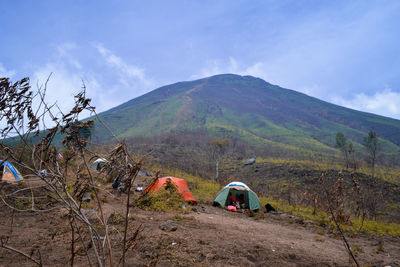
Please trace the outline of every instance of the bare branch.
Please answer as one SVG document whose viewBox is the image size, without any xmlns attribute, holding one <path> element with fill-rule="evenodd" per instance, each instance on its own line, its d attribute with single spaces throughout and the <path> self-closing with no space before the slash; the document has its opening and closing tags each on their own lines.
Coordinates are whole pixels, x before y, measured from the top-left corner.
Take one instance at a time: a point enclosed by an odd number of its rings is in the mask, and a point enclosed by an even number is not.
<svg viewBox="0 0 400 267">
<path fill-rule="evenodd" d="M 0 242 L 0 247 L 4 249 L 12 251 L 18 254 L 23 256 L 39 266 L 43 266 L 41 262 L 41 256 L 40 256 L 40 260 L 37 260 L 23 252 L 19 250 L 9 246 L 6 244 L 7 240 L 1 239 Z M 40 252 L 38 253 L 40 254 Z"/>
</svg>

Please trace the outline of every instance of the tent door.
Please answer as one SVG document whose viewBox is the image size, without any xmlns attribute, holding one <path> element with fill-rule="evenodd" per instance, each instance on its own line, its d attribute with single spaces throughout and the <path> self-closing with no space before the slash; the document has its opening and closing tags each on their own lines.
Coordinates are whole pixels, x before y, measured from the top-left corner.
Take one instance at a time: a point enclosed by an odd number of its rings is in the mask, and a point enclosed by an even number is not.
<svg viewBox="0 0 400 267">
<path fill-rule="evenodd" d="M 247 190 L 242 190 L 230 189 L 230 191 L 229 192 L 233 194 L 232 195 L 234 199 L 238 199 L 241 194 L 244 196 L 244 204 L 245 202 L 244 208 L 247 209 L 250 207 L 249 202 L 249 195 Z M 225 206 L 232 205 L 232 204 L 229 198 L 229 193 L 228 194 L 227 199 L 225 205 Z"/>
<path fill-rule="evenodd" d="M 3 171 L 2 179 L 3 181 L 12 182 L 16 182 L 16 180 L 13 173 L 9 168 L 10 167 L 4 166 Z"/>
</svg>

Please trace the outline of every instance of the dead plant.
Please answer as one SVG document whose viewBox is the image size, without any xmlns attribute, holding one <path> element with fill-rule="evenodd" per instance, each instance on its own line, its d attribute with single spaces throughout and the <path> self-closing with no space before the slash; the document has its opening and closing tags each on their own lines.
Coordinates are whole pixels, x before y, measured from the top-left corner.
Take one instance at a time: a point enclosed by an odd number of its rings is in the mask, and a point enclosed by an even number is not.
<svg viewBox="0 0 400 267">
<path fill-rule="evenodd" d="M 0 78 L 0 122 L 6 126 L 0 130 L 0 154 L 4 160 L 9 160 L 19 168 L 24 170 L 24 175 L 27 181 L 37 180 L 43 183 L 39 186 L 27 186 L 17 189 L 12 192 L 2 192 L 0 196 L 2 200 L 14 212 L 28 212 L 39 213 L 59 209 L 67 210 L 71 234 L 70 256 L 70 266 L 74 265 L 78 250 L 82 250 L 86 256 L 88 265 L 112 266 L 116 263 L 124 265 L 127 250 L 134 247 L 136 238 L 141 230 L 140 225 L 132 236 L 128 237 L 128 231 L 131 188 L 142 164 L 131 156 L 124 142 L 120 142 L 107 156 L 108 163 L 115 173 L 123 177 L 127 195 L 122 255 L 120 259 L 115 260 L 109 234 L 109 229 L 100 198 L 100 189 L 96 184 L 93 172 L 90 168 L 89 159 L 98 155 L 88 147 L 94 120 L 79 120 L 84 111 L 96 116 L 98 123 L 102 123 L 95 112 L 90 99 L 86 97 L 86 88 L 84 84 L 81 91 L 74 97 L 75 103 L 72 109 L 65 114 L 56 103 L 50 105 L 46 101 L 47 84 L 51 74 L 45 84 L 37 88 L 36 92 L 31 90 L 28 77 L 14 83 L 7 78 Z M 95 209 L 100 221 L 100 226 L 91 219 L 87 211 L 82 206 L 82 199 L 85 193 L 94 195 Z M 42 266 L 42 261 L 39 249 L 37 259 L 15 248 L 8 246 L 8 241 L 11 237 L 1 239 L 0 247 L 17 253 L 27 258 L 37 265 Z M 34 205 L 41 196 L 35 195 L 38 187 L 45 189 L 50 200 L 45 206 L 51 208 L 43 209 Z M 30 193 L 30 207 L 19 208 L 12 204 L 14 198 L 25 198 L 27 193 Z M 57 155 L 60 151 L 61 144 L 64 148 L 65 156 L 62 160 Z M 76 247 L 81 244 L 80 248 Z"/>
</svg>

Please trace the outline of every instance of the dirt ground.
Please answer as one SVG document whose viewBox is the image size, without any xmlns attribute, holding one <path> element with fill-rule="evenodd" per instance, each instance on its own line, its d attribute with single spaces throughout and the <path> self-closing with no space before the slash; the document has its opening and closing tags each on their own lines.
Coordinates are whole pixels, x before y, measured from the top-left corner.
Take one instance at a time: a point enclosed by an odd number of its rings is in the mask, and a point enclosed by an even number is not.
<svg viewBox="0 0 400 267">
<path fill-rule="evenodd" d="M 137 243 L 127 254 L 127 266 L 133 266 L 327 266 L 351 266 L 342 239 L 310 223 L 299 221 L 294 217 L 283 214 L 258 214 L 253 217 L 243 213 L 232 213 L 221 208 L 197 205 L 188 214 L 180 214 L 145 211 L 136 208 L 131 210 L 130 233 L 134 232 L 138 226 L 143 225 Z M 0 207 L 0 236 L 9 236 L 8 245 L 19 249 L 30 255 L 34 249 L 40 249 L 45 266 L 65 266 L 69 264 L 70 254 L 70 235 L 67 218 L 57 211 L 40 214 L 28 212 L 13 212 L 1 202 Z M 400 266 L 400 239 L 391 237 L 364 237 L 348 238 L 362 266 Z M 0 266 L 32 266 L 31 262 L 12 252 L 0 248 Z M 110 231 L 115 257 L 118 257 L 122 240 L 122 222 L 110 225 Z M 116 195 L 103 205 L 106 217 L 113 213 L 124 214 L 121 198 Z M 178 228 L 175 232 L 162 231 L 159 226 L 169 220 Z M 76 257 L 76 266 L 87 266 L 86 257 L 82 255 Z"/>
</svg>

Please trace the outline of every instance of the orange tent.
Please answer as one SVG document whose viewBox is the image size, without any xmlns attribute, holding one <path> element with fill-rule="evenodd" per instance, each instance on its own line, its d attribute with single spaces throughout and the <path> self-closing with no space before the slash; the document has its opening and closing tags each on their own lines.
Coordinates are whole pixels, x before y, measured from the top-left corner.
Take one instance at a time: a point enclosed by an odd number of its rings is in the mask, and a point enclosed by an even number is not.
<svg viewBox="0 0 400 267">
<path fill-rule="evenodd" d="M 145 191 L 152 192 L 157 192 L 161 187 L 165 188 L 167 184 L 167 180 L 168 181 L 175 185 L 178 191 L 183 197 L 185 201 L 197 202 L 189 190 L 186 180 L 179 178 L 173 177 L 167 176 L 169 177 L 165 177 L 159 178 L 154 182 L 145 188 Z"/>
</svg>

